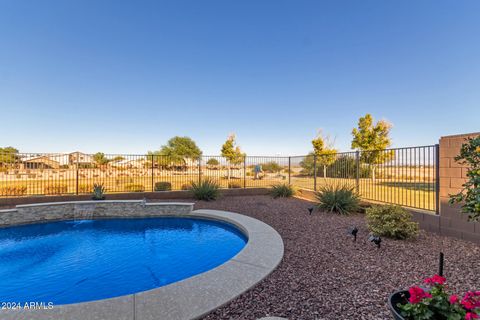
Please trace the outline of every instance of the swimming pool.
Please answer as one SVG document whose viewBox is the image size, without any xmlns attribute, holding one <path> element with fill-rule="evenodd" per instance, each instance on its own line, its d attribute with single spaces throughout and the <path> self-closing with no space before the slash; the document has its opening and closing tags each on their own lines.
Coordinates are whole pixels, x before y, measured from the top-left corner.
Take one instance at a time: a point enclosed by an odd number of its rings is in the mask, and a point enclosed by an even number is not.
<svg viewBox="0 0 480 320">
<path fill-rule="evenodd" d="M 139 292 L 159 287 L 191 277 L 217 267 L 237 254 L 246 245 L 247 239 L 237 228 L 227 223 L 210 220 L 193 218 L 163 217 L 159 218 L 140 218 L 93 220 L 67 221 L 12 227 L 0 229 L 0 278 L 2 282 L 0 289 L 0 301 L 24 302 L 41 302 L 57 304 L 66 304 L 110 298 Z"/>
</svg>

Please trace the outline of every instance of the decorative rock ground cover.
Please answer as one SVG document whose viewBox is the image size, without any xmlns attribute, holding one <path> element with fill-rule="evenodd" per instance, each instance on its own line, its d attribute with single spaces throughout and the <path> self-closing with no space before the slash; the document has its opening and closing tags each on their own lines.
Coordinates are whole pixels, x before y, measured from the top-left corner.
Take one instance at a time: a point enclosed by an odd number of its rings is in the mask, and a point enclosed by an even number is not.
<svg viewBox="0 0 480 320">
<path fill-rule="evenodd" d="M 229 319 L 254 319 L 270 316 L 284 317 L 290 319 L 392 319 L 386 304 L 389 295 L 396 290 L 420 283 L 423 279 L 437 272 L 438 251 L 445 252 L 445 273 L 450 286 L 460 292 L 480 288 L 480 246 L 466 241 L 445 237 L 422 231 L 416 241 L 399 241 L 383 239 L 381 250 L 367 240 L 368 232 L 366 228 L 363 215 L 339 216 L 316 211 L 309 217 L 307 208 L 311 206 L 310 202 L 297 199 L 272 199 L 267 196 L 252 196 L 250 197 L 227 197 L 214 202 L 197 202 L 195 208 L 221 209 L 241 213 L 262 220 L 276 229 L 282 237 L 285 245 L 284 259 L 277 269 L 257 286 L 205 317 L 204 320 Z M 358 240 L 355 244 L 347 233 L 354 225 L 359 228 Z"/>
</svg>

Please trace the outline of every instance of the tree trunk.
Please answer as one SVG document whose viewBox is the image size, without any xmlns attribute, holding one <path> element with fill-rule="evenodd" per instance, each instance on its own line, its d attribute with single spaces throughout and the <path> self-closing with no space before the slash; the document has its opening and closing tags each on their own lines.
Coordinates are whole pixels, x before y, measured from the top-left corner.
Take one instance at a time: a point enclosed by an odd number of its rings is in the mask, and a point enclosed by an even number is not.
<svg viewBox="0 0 480 320">
<path fill-rule="evenodd" d="M 371 165 L 372 176 L 372 180 L 374 184 L 376 180 L 376 167 L 375 165 Z"/>
<path fill-rule="evenodd" d="M 326 171 L 327 167 L 325 164 L 323 167 L 323 176 L 326 181 L 327 176 L 326 178 Z"/>
</svg>

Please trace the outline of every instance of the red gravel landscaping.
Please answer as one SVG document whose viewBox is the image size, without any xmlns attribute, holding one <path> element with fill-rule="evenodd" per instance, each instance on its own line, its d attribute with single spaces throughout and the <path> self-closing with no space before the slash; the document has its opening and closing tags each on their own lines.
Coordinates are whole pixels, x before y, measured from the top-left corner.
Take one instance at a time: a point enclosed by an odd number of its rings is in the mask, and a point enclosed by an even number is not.
<svg viewBox="0 0 480 320">
<path fill-rule="evenodd" d="M 225 197 L 215 202 L 196 202 L 195 209 L 203 208 L 227 210 L 251 216 L 267 223 L 276 229 L 282 237 L 285 245 L 285 254 L 282 262 L 272 274 L 249 291 L 208 315 L 203 319 L 255 319 L 266 316 L 279 316 L 293 319 L 391 319 L 386 303 L 388 297 L 394 290 L 408 287 L 413 284 L 419 284 L 425 278 L 437 272 L 438 255 L 441 250 L 445 253 L 445 273 L 449 285 L 460 292 L 480 288 L 480 246 L 461 240 L 440 236 L 422 231 L 416 241 L 399 241 L 384 239 L 380 250 L 367 240 L 368 232 L 362 215 L 340 216 L 316 211 L 311 217 L 306 209 L 313 204 L 299 199 L 272 199 L 267 196 Z M 355 244 L 346 232 L 354 226 L 359 227 L 359 238 Z"/>
</svg>

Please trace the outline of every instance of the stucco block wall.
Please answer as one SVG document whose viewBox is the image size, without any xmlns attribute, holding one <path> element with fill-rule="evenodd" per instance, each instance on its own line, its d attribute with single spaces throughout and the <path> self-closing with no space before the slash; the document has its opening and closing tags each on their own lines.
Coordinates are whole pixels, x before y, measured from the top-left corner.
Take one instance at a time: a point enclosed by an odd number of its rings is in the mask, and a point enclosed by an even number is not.
<svg viewBox="0 0 480 320">
<path fill-rule="evenodd" d="M 459 154 L 460 148 L 467 138 L 473 138 L 479 136 L 480 132 L 474 133 L 440 137 L 439 145 L 439 166 L 440 190 L 439 189 L 440 207 L 439 232 L 444 235 L 456 237 L 480 243 L 480 223 L 468 222 L 468 218 L 466 214 L 461 213 L 461 205 L 449 205 L 450 194 L 455 194 L 459 192 L 466 180 L 466 173 L 468 169 L 465 165 L 456 162 L 454 158 Z"/>
</svg>

